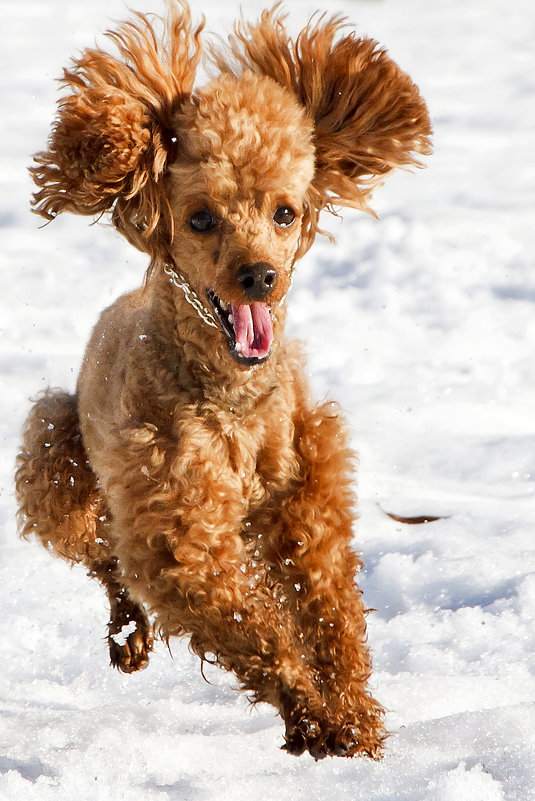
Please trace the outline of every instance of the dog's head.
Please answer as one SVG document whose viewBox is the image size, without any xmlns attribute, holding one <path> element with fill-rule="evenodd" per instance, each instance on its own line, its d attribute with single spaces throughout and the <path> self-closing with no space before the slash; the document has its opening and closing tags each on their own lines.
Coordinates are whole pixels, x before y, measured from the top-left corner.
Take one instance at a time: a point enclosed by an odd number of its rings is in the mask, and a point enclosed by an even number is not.
<svg viewBox="0 0 535 801">
<path fill-rule="evenodd" d="M 307 251 L 317 233 L 319 212 L 337 205 L 366 209 L 373 188 L 392 168 L 417 163 L 416 155 L 429 153 L 430 125 L 426 107 L 415 85 L 373 40 L 357 38 L 340 18 L 312 20 L 295 40 L 289 37 L 278 7 L 263 14 L 258 25 L 238 25 L 227 47 L 210 51 L 219 74 L 206 88 L 194 90 L 195 73 L 201 55 L 200 36 L 203 25 L 193 28 L 186 3 L 170 0 L 170 14 L 159 42 L 149 18 L 142 15 L 109 34 L 119 49 L 118 58 L 100 50 L 87 50 L 63 79 L 70 93 L 62 100 L 47 152 L 37 154 L 33 176 L 40 190 L 34 195 L 35 210 L 49 219 L 64 210 L 91 215 L 110 211 L 114 225 L 137 247 L 151 255 L 151 272 L 174 264 L 186 293 L 222 331 L 233 359 L 247 366 L 267 359 L 282 316 L 276 311 L 288 292 L 295 261 Z"/>
<path fill-rule="evenodd" d="M 294 262 L 300 245 L 303 222 L 309 202 L 309 190 L 314 174 L 313 127 L 304 110 L 290 93 L 271 79 L 248 72 L 239 77 L 224 74 L 194 96 L 175 114 L 174 125 L 177 141 L 177 158 L 170 167 L 169 188 L 174 234 L 171 249 L 174 262 L 179 265 L 198 295 L 208 302 L 227 339 L 230 352 L 236 361 L 247 366 L 264 361 L 269 355 L 278 318 L 277 309 L 289 289 Z"/>
</svg>

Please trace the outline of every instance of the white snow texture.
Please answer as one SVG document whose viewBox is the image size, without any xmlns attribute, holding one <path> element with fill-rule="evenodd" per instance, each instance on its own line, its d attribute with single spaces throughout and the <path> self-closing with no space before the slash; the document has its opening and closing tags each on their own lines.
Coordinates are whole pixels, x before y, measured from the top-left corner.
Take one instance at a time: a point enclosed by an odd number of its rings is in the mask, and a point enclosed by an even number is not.
<svg viewBox="0 0 535 801">
<path fill-rule="evenodd" d="M 69 60 L 130 7 L 161 12 L 160 0 L 90 0 L 5 0 L 2 6 L 0 200 L 1 251 L 0 540 L 1 548 L 0 801 L 213 801 L 295 801 L 527 801 L 535 798 L 535 263 L 535 7 L 532 0 L 376 0 L 288 2 L 295 32 L 315 9 L 346 13 L 362 32 L 379 40 L 420 86 L 433 116 L 435 152 L 426 169 L 399 173 L 374 194 L 379 219 L 351 212 L 328 224 L 338 239 L 335 247 L 322 238 L 300 264 L 289 302 L 289 330 L 307 343 L 309 371 L 317 395 L 338 399 L 347 412 L 359 458 L 359 509 L 354 541 L 367 566 L 359 579 L 369 608 L 369 639 L 374 657 L 373 693 L 388 708 L 387 725 L 392 733 L 384 761 L 294 758 L 281 751 L 283 726 L 270 707 L 250 708 L 230 676 L 208 666 L 206 684 L 185 640 L 157 646 L 147 671 L 128 677 L 110 669 L 104 636 L 108 613 L 102 590 L 80 570 L 51 557 L 37 544 L 18 541 L 14 519 L 13 466 L 30 397 L 50 384 L 73 390 L 85 342 L 100 310 L 122 292 L 141 282 L 146 260 L 108 227 L 65 215 L 44 228 L 29 211 L 30 180 L 26 172 L 32 153 L 44 147 L 57 100 L 56 78 Z M 201 3 L 211 31 L 229 31 L 239 3 Z M 409 527 L 388 518 L 382 509 L 404 515 L 440 514 L 438 522 Z M 245 15 L 256 19 L 264 4 L 257 0 L 244 4 Z"/>
</svg>

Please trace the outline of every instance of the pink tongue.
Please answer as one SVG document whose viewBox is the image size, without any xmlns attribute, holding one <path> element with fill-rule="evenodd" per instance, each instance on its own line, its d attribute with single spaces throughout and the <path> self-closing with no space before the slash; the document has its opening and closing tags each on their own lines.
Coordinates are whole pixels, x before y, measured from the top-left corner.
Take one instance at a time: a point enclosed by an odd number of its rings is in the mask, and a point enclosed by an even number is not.
<svg viewBox="0 0 535 801">
<path fill-rule="evenodd" d="M 250 305 L 232 305 L 233 324 L 236 342 L 236 350 L 243 356 L 247 358 L 263 358 L 268 355 L 274 338 L 270 312 L 266 304 L 255 302 Z"/>
</svg>

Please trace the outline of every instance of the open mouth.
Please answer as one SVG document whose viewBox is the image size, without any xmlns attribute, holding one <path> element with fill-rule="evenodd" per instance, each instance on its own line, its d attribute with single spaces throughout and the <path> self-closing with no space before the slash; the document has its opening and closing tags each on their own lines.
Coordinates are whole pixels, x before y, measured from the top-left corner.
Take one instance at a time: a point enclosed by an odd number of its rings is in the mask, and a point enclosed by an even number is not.
<svg viewBox="0 0 535 801">
<path fill-rule="evenodd" d="M 234 359 L 239 363 L 248 366 L 264 362 L 269 357 L 274 335 L 270 307 L 261 301 L 243 305 L 227 304 L 218 297 L 213 290 L 207 290 L 207 295 L 219 323 L 228 340 L 229 351 Z"/>
</svg>

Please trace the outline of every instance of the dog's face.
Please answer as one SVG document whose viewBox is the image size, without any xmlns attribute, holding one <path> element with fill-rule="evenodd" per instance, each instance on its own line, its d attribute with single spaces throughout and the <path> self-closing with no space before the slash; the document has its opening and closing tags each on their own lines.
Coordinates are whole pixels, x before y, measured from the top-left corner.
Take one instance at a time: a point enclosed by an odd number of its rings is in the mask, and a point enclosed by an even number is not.
<svg viewBox="0 0 535 801">
<path fill-rule="evenodd" d="M 278 308 L 288 291 L 308 201 L 307 196 L 314 173 L 314 153 L 312 124 L 292 95 L 270 79 L 249 73 L 239 79 L 229 75 L 222 76 L 188 100 L 175 119 L 178 159 L 170 168 L 169 192 L 174 224 L 172 251 L 174 261 L 187 276 L 197 295 L 212 306 L 233 359 L 244 365 L 257 364 L 267 359 L 279 324 Z"/>
</svg>

